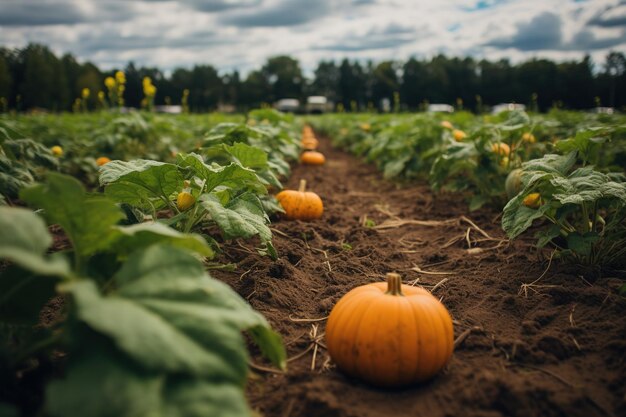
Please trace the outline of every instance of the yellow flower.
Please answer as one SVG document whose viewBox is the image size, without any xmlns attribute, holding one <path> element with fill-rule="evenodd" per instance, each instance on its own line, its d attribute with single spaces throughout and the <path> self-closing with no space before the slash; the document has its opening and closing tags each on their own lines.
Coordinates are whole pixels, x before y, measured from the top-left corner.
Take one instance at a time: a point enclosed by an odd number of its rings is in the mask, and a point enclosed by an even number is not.
<svg viewBox="0 0 626 417">
<path fill-rule="evenodd" d="M 524 206 L 535 209 L 539 207 L 541 203 L 540 198 L 541 200 L 541 195 L 538 193 L 531 193 L 524 198 L 523 203 Z"/>
<path fill-rule="evenodd" d="M 51 151 L 54 156 L 62 156 L 63 154 L 63 150 L 61 146 L 56 145 L 51 148 Z"/>
<path fill-rule="evenodd" d="M 125 84 L 126 82 L 126 80 L 124 72 L 120 71 L 117 71 L 115 74 L 115 80 L 120 84 Z"/>
<path fill-rule="evenodd" d="M 527 132 L 522 135 L 522 140 L 527 143 L 531 143 L 531 144 L 536 142 L 536 138 L 535 137 L 532 133 Z"/>
<path fill-rule="evenodd" d="M 360 127 L 362 130 L 367 132 L 371 130 L 371 125 L 368 123 L 362 123 L 360 126 Z"/>
<path fill-rule="evenodd" d="M 106 77 L 105 82 L 105 86 L 110 90 L 114 88 L 115 88 L 116 82 L 114 78 L 112 77 Z"/>
<path fill-rule="evenodd" d="M 105 95 L 103 91 L 99 91 L 98 94 L 98 100 L 100 101 L 104 101 L 105 97 Z"/>
<path fill-rule="evenodd" d="M 452 130 L 453 129 L 453 125 L 449 121 L 445 120 L 440 123 L 441 127 L 445 128 L 446 129 Z"/>
<path fill-rule="evenodd" d="M 90 89 L 88 88 L 83 88 L 82 91 L 82 98 L 85 99 L 89 98 L 90 94 Z"/>
<path fill-rule="evenodd" d="M 456 129 L 452 131 L 454 139 L 454 140 L 458 142 L 462 142 L 467 136 L 466 133 L 461 130 Z"/>
<path fill-rule="evenodd" d="M 148 97 L 153 97 L 156 95 L 156 91 L 157 91 L 156 87 L 151 84 L 147 85 L 144 85 L 144 95 Z"/>
</svg>

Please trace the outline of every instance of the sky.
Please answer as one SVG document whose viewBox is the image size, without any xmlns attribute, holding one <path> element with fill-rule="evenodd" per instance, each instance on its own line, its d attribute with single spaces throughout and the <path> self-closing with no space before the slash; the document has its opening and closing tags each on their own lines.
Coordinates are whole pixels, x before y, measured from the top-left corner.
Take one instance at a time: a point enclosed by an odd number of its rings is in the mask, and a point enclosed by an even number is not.
<svg viewBox="0 0 626 417">
<path fill-rule="evenodd" d="M 178 0 L 0 0 L 0 47 L 22 47 L 31 42 L 43 43 L 59 54 L 70 52 L 82 61 L 90 61 L 105 69 L 122 68 L 131 60 L 138 65 L 156 66 L 168 72 L 177 67 L 190 67 L 196 64 L 211 64 L 223 72 L 237 69 L 245 73 L 261 66 L 269 56 L 288 54 L 298 59 L 309 75 L 321 59 L 405 60 L 410 57 L 425 58 L 441 53 L 451 56 L 469 56 L 492 59 L 509 58 L 513 63 L 538 56 L 560 61 L 580 58 L 588 53 L 600 65 L 609 50 L 626 52 L 626 0 Z"/>
</svg>

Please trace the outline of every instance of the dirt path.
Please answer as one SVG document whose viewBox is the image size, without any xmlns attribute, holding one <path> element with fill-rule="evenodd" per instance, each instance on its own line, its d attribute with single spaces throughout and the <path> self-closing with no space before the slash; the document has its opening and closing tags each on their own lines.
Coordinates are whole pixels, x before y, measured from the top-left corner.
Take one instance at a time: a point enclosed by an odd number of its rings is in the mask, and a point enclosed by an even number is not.
<svg viewBox="0 0 626 417">
<path fill-rule="evenodd" d="M 248 394 L 252 407 L 267 417 L 275 417 L 484 416 L 626 416 L 626 301 L 615 294 L 619 278 L 582 279 L 574 268 L 567 269 L 553 262 L 546 272 L 549 261 L 522 242 L 510 244 L 502 240 L 497 212 L 485 210 L 468 214 L 464 200 L 454 195 L 434 196 L 426 185 L 401 186 L 382 180 L 379 172 L 349 155 L 330 147 L 327 140 L 321 140 L 321 151 L 327 155 L 327 165 L 320 167 L 295 166 L 287 188 L 295 189 L 301 177 L 322 197 L 326 209 L 322 219 L 311 223 L 280 221 L 273 224 L 275 245 L 281 257 L 278 263 L 249 253 L 236 244 L 226 249 L 240 266 L 235 273 L 221 272 L 213 274 L 230 284 L 258 310 L 262 312 L 283 336 L 291 359 L 287 375 L 260 372 L 249 383 Z M 312 349 L 311 334 L 323 335 L 327 314 L 340 297 L 355 286 L 380 280 L 391 270 L 402 274 L 405 282 L 435 288 L 434 294 L 441 298 L 455 320 L 455 336 L 476 327 L 459 346 L 445 371 L 428 384 L 395 391 L 379 390 L 346 378 L 333 367 L 324 348 Z M 430 225 L 403 223 L 397 219 L 439 221 Z M 542 277 L 535 286 L 521 287 Z M 464 215 L 476 224 L 459 220 Z M 312 323 L 300 319 L 321 319 Z M 258 354 L 253 361 L 261 364 Z"/>
</svg>

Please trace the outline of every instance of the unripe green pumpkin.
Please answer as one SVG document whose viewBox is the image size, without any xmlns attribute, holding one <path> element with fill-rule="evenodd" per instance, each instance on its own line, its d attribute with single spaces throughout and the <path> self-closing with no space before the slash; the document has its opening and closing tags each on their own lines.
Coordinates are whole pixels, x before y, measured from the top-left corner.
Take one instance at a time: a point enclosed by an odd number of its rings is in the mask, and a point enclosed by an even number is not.
<svg viewBox="0 0 626 417">
<path fill-rule="evenodd" d="M 522 183 L 521 178 L 522 170 L 518 168 L 511 171 L 507 177 L 505 183 L 505 188 L 507 196 L 509 200 L 516 196 L 520 192 L 522 188 Z"/>
</svg>

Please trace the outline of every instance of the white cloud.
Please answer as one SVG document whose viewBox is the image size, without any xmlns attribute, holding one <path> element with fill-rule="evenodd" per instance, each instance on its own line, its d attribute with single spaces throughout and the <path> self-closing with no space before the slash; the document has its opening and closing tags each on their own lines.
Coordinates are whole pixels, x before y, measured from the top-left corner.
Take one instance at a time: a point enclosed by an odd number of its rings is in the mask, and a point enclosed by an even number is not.
<svg viewBox="0 0 626 417">
<path fill-rule="evenodd" d="M 449 55 L 496 59 L 509 58 L 514 62 L 533 57 L 545 57 L 558 60 L 579 58 L 589 52 L 597 62 L 611 49 L 626 49 L 626 6 L 616 0 L 264 0 L 3 0 L 3 19 L 0 17 L 0 46 L 20 47 L 31 41 L 47 44 L 56 52 L 70 52 L 84 60 L 90 60 L 106 68 L 120 66 L 129 59 L 140 65 L 156 65 L 166 70 L 198 63 L 209 63 L 222 70 L 240 69 L 245 72 L 258 67 L 271 55 L 289 54 L 299 59 L 309 74 L 319 60 L 348 58 L 361 60 L 406 59 L 411 56 L 428 57 L 441 52 Z"/>
</svg>

